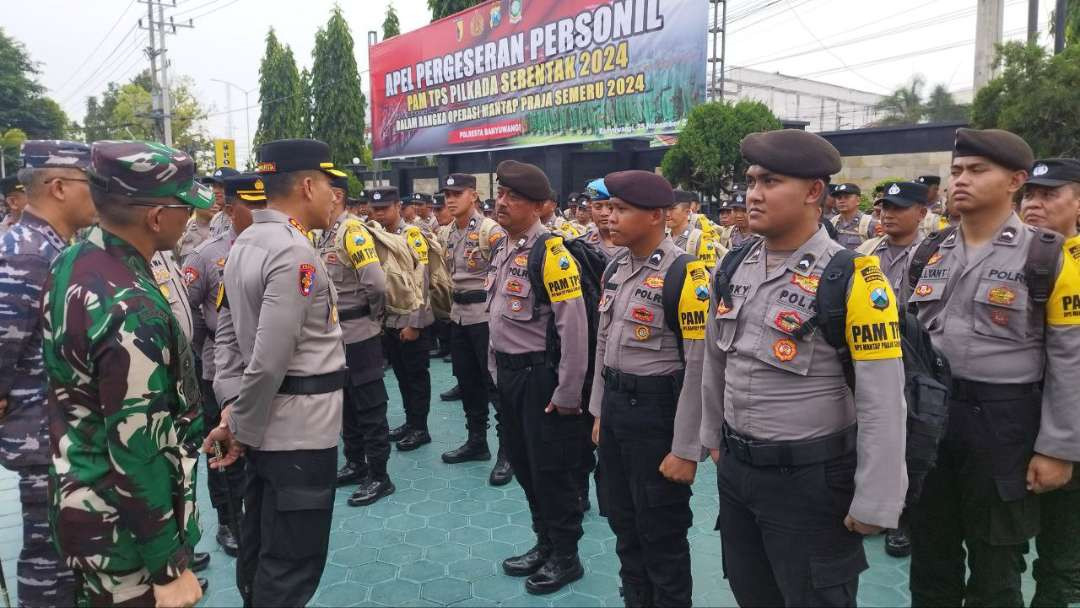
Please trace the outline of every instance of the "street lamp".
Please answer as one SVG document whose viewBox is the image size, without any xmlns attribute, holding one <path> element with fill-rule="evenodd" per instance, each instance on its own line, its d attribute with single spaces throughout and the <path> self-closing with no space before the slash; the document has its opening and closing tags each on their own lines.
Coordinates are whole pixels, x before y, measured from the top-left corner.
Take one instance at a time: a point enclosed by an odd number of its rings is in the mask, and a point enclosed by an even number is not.
<svg viewBox="0 0 1080 608">
<path fill-rule="evenodd" d="M 246 128 L 246 141 L 247 157 L 249 161 L 253 154 L 250 127 L 250 108 L 248 100 L 248 94 L 256 88 L 246 90 L 233 83 L 221 79 L 213 78 L 211 80 L 226 85 L 227 127 L 229 134 L 229 138 L 232 138 L 233 131 L 232 118 L 231 95 L 231 88 L 235 87 L 238 90 L 244 95 L 244 104 Z"/>
</svg>

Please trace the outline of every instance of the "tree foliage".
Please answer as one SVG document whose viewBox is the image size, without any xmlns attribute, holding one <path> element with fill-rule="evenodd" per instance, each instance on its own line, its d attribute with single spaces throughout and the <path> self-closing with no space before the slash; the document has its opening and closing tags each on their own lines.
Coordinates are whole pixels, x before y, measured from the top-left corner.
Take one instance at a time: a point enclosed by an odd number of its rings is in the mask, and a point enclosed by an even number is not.
<svg viewBox="0 0 1080 608">
<path fill-rule="evenodd" d="M 661 169 L 667 179 L 678 186 L 712 196 L 717 196 L 722 192 L 730 190 L 732 183 L 739 181 L 746 167 L 739 150 L 740 143 L 745 136 L 756 132 L 780 129 L 781 123 L 764 104 L 754 101 L 741 101 L 735 104 L 714 102 L 700 105 L 690 111 L 685 128 L 680 132 L 677 143 L 664 156 Z"/>
<path fill-rule="evenodd" d="M 1037 156 L 1080 156 L 1080 91 L 1075 84 L 1080 81 L 1080 45 L 1070 45 L 1059 55 L 1051 55 L 1037 45 L 1026 46 L 1018 42 L 1011 42 L 1000 47 L 995 67 L 1004 66 L 999 76 L 982 88 L 977 95 L 973 106 L 972 124 L 980 128 L 997 128 L 1009 130 L 1021 136 L 1031 145 Z"/>
<path fill-rule="evenodd" d="M 383 40 L 385 40 L 400 34 L 400 23 L 395 9 L 392 4 L 388 4 L 383 24 L 382 23 L 383 35 Z"/>
<path fill-rule="evenodd" d="M 877 126 L 913 125 L 922 122 L 944 122 L 966 120 L 970 111 L 969 104 L 958 104 L 943 84 L 936 85 L 924 101 L 925 78 L 920 75 L 914 75 L 910 82 L 900 87 L 876 104 L 875 109 L 886 113 L 885 117 L 875 122 Z"/>
<path fill-rule="evenodd" d="M 486 0 L 428 0 L 428 6 L 432 13 L 432 22 L 480 4 Z"/>
<path fill-rule="evenodd" d="M 312 137 L 326 142 L 330 147 L 332 160 L 339 165 L 350 163 L 353 157 L 364 157 L 365 143 L 364 138 L 366 99 L 362 90 L 354 52 L 354 42 L 347 23 L 342 15 L 339 7 L 335 6 L 326 27 L 318 32 L 313 53 L 314 59 L 311 74 L 312 110 Z"/>
<path fill-rule="evenodd" d="M 253 145 L 256 147 L 264 142 L 280 139 L 304 137 L 308 135 L 304 130 L 305 112 L 304 94 L 300 74 L 291 48 L 279 42 L 272 27 L 266 36 L 266 47 L 259 71 L 260 76 L 259 87 L 260 111 L 258 125 Z"/>
<path fill-rule="evenodd" d="M 303 137 L 311 137 L 312 131 L 312 117 L 314 100 L 313 95 L 311 76 L 310 71 L 305 68 L 301 72 L 301 87 L 303 103 L 303 114 L 302 133 Z"/>
<path fill-rule="evenodd" d="M 37 64 L 33 62 L 22 43 L 8 35 L 0 27 L 0 132 L 6 135 L 8 131 L 15 130 L 32 139 L 52 139 L 65 137 L 68 127 L 68 119 L 58 104 L 52 99 L 45 95 L 45 89 L 36 79 L 39 72 Z M 16 167 L 18 157 L 17 152 L 13 156 L 4 148 L 9 172 Z"/>
<path fill-rule="evenodd" d="M 80 131 L 86 142 L 107 139 L 137 139 L 156 140 L 154 121 L 151 117 L 152 103 L 152 86 L 149 71 L 145 70 L 126 83 L 110 82 L 100 97 L 94 96 L 87 98 L 87 110 Z M 170 85 L 172 132 L 174 146 L 193 154 L 209 146 L 209 138 L 202 125 L 207 113 L 193 93 L 195 85 L 190 77 L 185 76 L 173 80 Z"/>
</svg>

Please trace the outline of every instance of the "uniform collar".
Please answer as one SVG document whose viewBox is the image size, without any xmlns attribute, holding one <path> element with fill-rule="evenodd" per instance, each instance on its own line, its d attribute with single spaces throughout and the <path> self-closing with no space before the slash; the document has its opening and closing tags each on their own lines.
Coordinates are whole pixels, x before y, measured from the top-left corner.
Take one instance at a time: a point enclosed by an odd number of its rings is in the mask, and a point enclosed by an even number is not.
<svg viewBox="0 0 1080 608">
<path fill-rule="evenodd" d="M 884 250 L 888 248 L 891 242 L 886 234 L 885 236 L 881 237 L 874 249 L 875 252 Z M 906 247 L 904 251 L 909 251 L 913 250 L 919 246 L 924 238 L 924 237 L 920 232 L 911 243 Z"/>
<path fill-rule="evenodd" d="M 450 225 L 453 232 L 464 231 L 473 231 L 478 230 L 482 223 L 484 218 L 482 214 L 475 210 L 464 228 L 459 228 L 455 219 L 451 221 Z"/>
<path fill-rule="evenodd" d="M 87 242 L 101 249 L 109 255 L 117 259 L 130 269 L 137 275 L 142 274 L 152 279 L 153 275 L 149 263 L 135 247 L 125 240 L 99 226 L 94 226 L 87 236 Z"/>
<path fill-rule="evenodd" d="M 546 227 L 538 220 L 535 224 L 525 231 L 525 233 L 516 240 L 513 244 L 514 249 L 519 250 L 523 248 L 531 246 L 542 232 L 549 232 Z"/>
<path fill-rule="evenodd" d="M 29 229 L 41 234 L 50 244 L 58 250 L 62 250 L 66 247 L 67 243 L 49 223 L 43 219 L 37 216 L 29 209 L 24 209 L 22 214 L 18 223 L 24 225 Z"/>
<path fill-rule="evenodd" d="M 828 250 L 829 245 L 833 242 L 824 227 L 819 226 L 819 230 L 787 259 L 786 266 L 791 272 L 803 276 L 810 276 Z"/>
<path fill-rule="evenodd" d="M 993 245 L 1000 245 L 1010 247 L 1015 247 L 1020 245 L 1022 231 L 1027 227 L 1022 223 L 1017 214 L 1013 211 L 998 229 L 997 235 L 992 242 Z M 956 246 L 962 234 L 962 224 L 948 237 L 942 242 L 941 247 L 946 248 L 952 248 Z"/>
</svg>

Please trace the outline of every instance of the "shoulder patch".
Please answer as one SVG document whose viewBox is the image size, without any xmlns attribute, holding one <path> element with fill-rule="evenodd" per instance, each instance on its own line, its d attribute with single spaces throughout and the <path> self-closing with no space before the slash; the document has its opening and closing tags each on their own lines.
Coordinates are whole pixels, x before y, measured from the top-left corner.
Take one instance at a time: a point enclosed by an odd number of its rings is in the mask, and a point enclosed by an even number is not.
<svg viewBox="0 0 1080 608">
<path fill-rule="evenodd" d="M 694 340 L 701 340 L 705 339 L 706 320 L 710 303 L 709 273 L 704 262 L 700 259 L 689 262 L 686 267 L 686 274 L 679 300 L 678 312 L 679 316 L 679 324 L 683 339 Z"/>
<path fill-rule="evenodd" d="M 428 244 L 421 231 L 418 227 L 412 226 L 408 226 L 404 233 L 410 247 L 415 250 L 419 258 L 420 263 L 427 265 L 429 260 Z"/>
<path fill-rule="evenodd" d="M 557 236 L 548 238 L 545 243 L 545 256 L 543 266 L 543 280 L 551 302 L 558 302 L 582 297 L 582 292 L 580 274 L 576 261 L 563 244 L 563 239 Z"/>
<path fill-rule="evenodd" d="M 314 282 L 315 272 L 314 266 L 310 264 L 300 264 L 299 269 L 299 290 L 302 296 L 307 296 L 311 294 Z"/>
<path fill-rule="evenodd" d="M 350 221 L 346 226 L 343 238 L 345 251 L 351 264 L 357 269 L 379 261 L 376 251 L 374 239 L 365 227 L 360 222 Z"/>
<path fill-rule="evenodd" d="M 1053 288 L 1049 299 L 1046 305 L 1046 321 L 1048 325 L 1057 326 L 1080 325 L 1080 235 L 1066 241 L 1063 245 L 1062 267 Z"/>
<path fill-rule="evenodd" d="M 854 269 L 847 305 L 845 333 L 853 361 L 901 358 L 902 354 L 900 343 L 900 327 L 895 295 L 880 268 L 877 256 L 860 256 L 853 261 Z"/>
</svg>

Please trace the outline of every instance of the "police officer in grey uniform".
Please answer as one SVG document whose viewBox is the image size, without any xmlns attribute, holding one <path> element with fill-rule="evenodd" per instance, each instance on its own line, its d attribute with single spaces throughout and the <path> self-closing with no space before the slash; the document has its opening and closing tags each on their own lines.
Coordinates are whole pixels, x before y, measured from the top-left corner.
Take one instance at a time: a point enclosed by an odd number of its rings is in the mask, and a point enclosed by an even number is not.
<svg viewBox="0 0 1080 608">
<path fill-rule="evenodd" d="M 815 295 L 825 267 L 840 248 L 819 225 L 820 205 L 830 175 L 841 169 L 839 152 L 819 136 L 799 130 L 783 130 L 747 135 L 740 148 L 747 165 L 749 229 L 763 237 L 732 251 L 747 254 L 729 277 L 724 277 L 723 262 L 717 267 L 703 369 L 701 441 L 718 462 L 719 514 L 717 522 L 724 548 L 724 567 L 736 599 L 741 606 L 778 605 L 846 606 L 855 604 L 859 574 L 867 568 L 862 536 L 896 526 L 906 493 L 904 372 L 901 357 L 896 302 L 873 257 L 858 257 L 848 290 L 846 334 L 854 369 L 854 393 L 848 388 L 840 355 L 817 329 L 806 334 L 798 330 L 817 315 Z"/>
<path fill-rule="evenodd" d="M 906 303 L 911 290 L 908 284 L 908 273 L 914 253 L 923 239 L 920 226 L 927 213 L 926 202 L 926 187 L 916 182 L 896 182 L 883 185 L 881 225 L 884 235 L 866 241 L 856 249 L 861 254 L 878 256 L 882 270 L 902 305 Z"/>
<path fill-rule="evenodd" d="M 346 463 L 337 473 L 337 486 L 355 483 L 360 484 L 348 501 L 349 506 L 364 506 L 392 493 L 396 490 L 388 474 L 387 467 L 390 451 L 387 417 L 388 394 L 383 380 L 384 364 L 381 337 L 381 322 L 386 294 L 386 278 L 375 249 L 374 240 L 367 227 L 355 216 L 346 211 L 345 206 L 348 183 L 347 178 L 337 177 L 332 180 L 334 203 L 331 228 L 323 233 L 316 245 L 338 292 L 339 318 L 342 326 L 349 377 L 345 385 L 342 433 Z"/>
<path fill-rule="evenodd" d="M 223 405 L 222 423 L 208 434 L 203 450 L 212 453 L 214 441 L 223 443 L 227 451 L 222 460 L 212 459 L 212 467 L 230 466 L 246 448 L 247 476 L 237 581 L 246 606 L 305 606 L 319 585 L 327 554 L 334 497 L 338 437 L 341 430 L 342 391 L 346 378 L 345 359 L 335 291 L 326 267 L 306 236 L 307 229 L 327 229 L 333 201 L 330 179 L 345 175 L 333 167 L 328 146 L 319 140 L 277 140 L 260 146 L 258 171 L 264 182 L 269 208 L 253 213 L 254 223 L 236 239 L 225 266 L 224 282 L 228 313 L 218 318 L 215 390 Z"/>
<path fill-rule="evenodd" d="M 225 205 L 223 211 L 231 218 L 229 229 L 205 241 L 183 260 L 183 275 L 188 297 L 191 303 L 195 329 L 192 346 L 199 362 L 204 426 L 210 430 L 220 423 L 221 409 L 213 391 L 215 346 L 219 310 L 224 302 L 223 273 L 230 249 L 238 236 L 252 224 L 252 210 L 265 210 L 266 200 L 263 180 L 255 174 L 242 174 L 225 179 Z M 243 494 L 243 460 L 223 470 L 208 468 L 207 482 L 211 503 L 217 512 L 218 526 L 216 540 L 227 555 L 236 556 L 238 549 L 237 540 L 240 530 L 234 530 L 231 517 L 241 512 L 242 506 L 240 500 Z"/>
<path fill-rule="evenodd" d="M 1080 456 L 1080 373 L 1080 273 L 1073 253 L 1061 255 L 1061 235 L 1024 225 L 1013 211 L 1012 199 L 1024 184 L 1034 160 L 1030 146 L 1008 131 L 957 129 L 950 186 L 961 221 L 929 259 L 910 298 L 936 346 L 950 361 L 953 379 L 947 427 L 935 467 L 927 474 L 920 501 L 912 510 L 911 596 L 914 606 L 961 605 L 1023 606 L 1021 579 L 1028 540 L 1039 532 L 1038 495 L 1066 485 Z M 1044 284 L 1027 263 L 1048 248 L 1052 254 L 1046 265 Z M 965 548 L 970 575 L 965 579 Z"/>
<path fill-rule="evenodd" d="M 857 249 L 862 243 L 878 234 L 879 222 L 871 216 L 862 212 L 859 208 L 861 189 L 854 183 L 844 183 L 836 186 L 834 193 L 838 214 L 830 220 L 838 233 L 837 242 L 849 249 Z"/>
<path fill-rule="evenodd" d="M 721 214 L 726 210 L 730 210 L 730 229 L 727 246 L 731 250 L 752 239 L 754 235 L 749 226 L 747 217 L 746 192 L 742 190 L 735 190 L 729 198 L 720 204 Z"/>
<path fill-rule="evenodd" d="M 673 203 L 672 186 L 661 176 L 651 172 L 634 170 L 609 174 L 604 178 L 614 210 L 609 221 L 613 241 L 628 248 L 605 271 L 594 375 L 589 408 L 595 418 L 593 431 L 603 475 L 598 485 L 601 506 L 615 535 L 624 600 L 627 606 L 691 606 L 692 597 L 690 551 L 686 533 L 693 520 L 689 502 L 697 463 L 705 457 L 700 441 L 701 401 L 700 378 L 704 349 L 705 323 L 709 305 L 709 275 L 706 265 L 665 236 L 665 216 Z M 665 294 L 677 305 L 669 311 Z"/>
<path fill-rule="evenodd" d="M 590 181 L 590 188 L 587 196 L 590 201 L 590 206 L 593 222 L 582 237 L 585 241 L 602 251 L 610 260 L 627 250 L 623 247 L 615 244 L 610 235 L 608 221 L 612 211 L 609 193 L 606 190 L 602 179 Z"/>
<path fill-rule="evenodd" d="M 538 239 L 548 231 L 540 224 L 540 213 L 552 191 L 546 175 L 535 165 L 506 160 L 498 165 L 497 220 L 508 236 L 495 254 L 487 280 L 490 336 L 489 365 L 499 391 L 504 439 L 514 471 L 529 503 L 538 544 L 524 554 L 503 561 L 503 571 L 512 576 L 527 576 L 525 587 L 530 594 L 552 593 L 584 575 L 576 548 L 583 531 L 580 493 L 584 483 L 583 455 L 590 431 L 582 414 L 582 393 L 587 365 L 587 320 L 577 263 L 561 243 L 561 238 L 553 235 L 540 242 L 542 285 L 534 285 L 529 276 L 529 258 Z M 546 338 L 552 317 L 560 342 L 557 352 Z"/>
<path fill-rule="evenodd" d="M 383 344 L 399 385 L 406 417 L 405 424 L 389 431 L 390 441 L 396 441 L 399 451 L 411 451 L 431 442 L 428 426 L 431 391 L 429 352 L 432 341 L 431 327 L 434 322 L 429 290 L 431 274 L 428 243 L 420 228 L 405 221 L 401 213 L 403 205 L 396 187 L 375 187 L 368 192 L 373 218 L 389 232 L 403 236 L 424 266 L 424 306 L 409 315 L 386 314 L 383 320 Z"/>
</svg>

